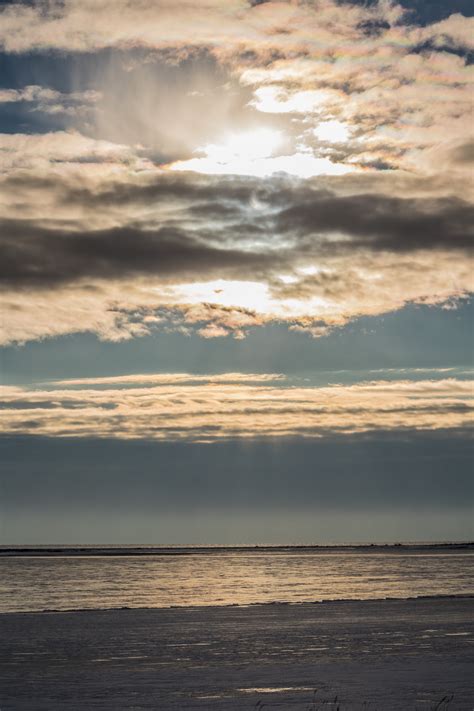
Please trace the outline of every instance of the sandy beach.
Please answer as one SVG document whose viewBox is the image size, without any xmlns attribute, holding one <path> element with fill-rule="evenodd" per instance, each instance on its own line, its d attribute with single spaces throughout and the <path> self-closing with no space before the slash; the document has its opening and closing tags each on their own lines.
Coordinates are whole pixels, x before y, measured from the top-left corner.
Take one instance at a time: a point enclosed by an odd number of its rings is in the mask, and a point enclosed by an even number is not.
<svg viewBox="0 0 474 711">
<path fill-rule="evenodd" d="M 443 598 L 433 599 L 333 602 L 310 604 L 87 611 L 4 614 L 0 616 L 0 706 L 2 710 L 47 711 L 99 709 L 323 709 L 377 709 L 381 711 L 419 709 L 472 710 L 474 703 L 474 683 L 470 681 L 474 654 L 474 598 Z"/>
</svg>

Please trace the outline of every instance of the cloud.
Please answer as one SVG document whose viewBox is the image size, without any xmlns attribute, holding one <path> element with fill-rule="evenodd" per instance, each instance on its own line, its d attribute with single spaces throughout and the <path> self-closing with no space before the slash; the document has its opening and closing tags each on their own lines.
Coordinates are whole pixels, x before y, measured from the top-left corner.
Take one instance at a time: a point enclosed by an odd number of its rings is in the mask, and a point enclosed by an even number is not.
<svg viewBox="0 0 474 711">
<path fill-rule="evenodd" d="M 299 258 L 330 257 L 366 249 L 373 253 L 409 254 L 418 251 L 467 252 L 472 244 L 473 206 L 459 198 L 401 198 L 375 194 L 341 195 L 312 184 L 278 179 L 263 186 L 254 180 L 218 182 L 215 178 L 204 182 L 170 180 L 167 175 L 158 173 L 155 179 L 144 184 L 108 184 L 103 194 L 84 188 L 64 194 L 64 185 L 49 186 L 60 193 L 59 199 L 83 211 L 84 219 L 69 224 L 64 220 L 3 219 L 3 232 L 1 280 L 4 285 L 31 286 L 50 286 L 83 278 L 125 277 L 129 274 L 171 274 L 175 280 L 184 272 L 194 280 L 228 270 L 242 274 L 250 265 L 257 271 L 266 267 L 283 268 Z M 100 211 L 105 224 L 108 208 L 113 207 L 115 221 L 126 222 L 127 211 L 120 215 L 119 205 L 134 206 L 145 205 L 147 218 L 102 229 L 87 226 L 87 209 L 92 205 Z"/>
<path fill-rule="evenodd" d="M 29 134 L 1 134 L 0 257 L 4 308 L 2 344 L 84 331 L 112 340 L 142 336 L 156 328 L 194 330 L 205 338 L 244 337 L 249 329 L 276 320 L 319 337 L 357 317 L 394 311 L 409 302 L 439 304 L 454 301 L 472 290 L 472 268 L 468 260 L 472 233 L 471 92 L 472 68 L 466 60 L 473 20 L 454 14 L 422 27 L 397 3 L 265 2 L 206 0 L 198 5 L 184 1 L 148 3 L 125 0 L 104 3 L 55 1 L 48 3 L 7 3 L 1 10 L 0 43 L 9 53 L 56 50 L 86 54 L 97 62 L 93 85 L 77 54 L 69 93 L 64 80 L 47 87 L 36 84 L 1 89 L 2 102 L 36 102 L 43 111 L 88 104 L 87 120 L 71 117 L 71 130 Z M 255 160 L 247 143 L 278 135 L 283 139 Z"/>
<path fill-rule="evenodd" d="M 245 510 L 253 509 L 262 521 L 262 536 L 270 522 L 277 542 L 281 542 L 282 520 L 288 520 L 288 540 L 295 540 L 295 530 L 304 512 L 308 512 L 307 542 L 314 541 L 315 525 L 324 514 L 328 516 L 333 537 L 347 540 L 340 531 L 351 510 L 358 512 L 353 530 L 360 532 L 361 521 L 380 514 L 380 540 L 386 540 L 386 510 L 396 509 L 397 518 L 410 511 L 417 522 L 427 507 L 434 508 L 438 535 L 440 513 L 454 507 L 453 516 L 466 515 L 466 530 L 470 530 L 467 520 L 472 508 L 472 445 L 466 437 L 454 435 L 453 430 L 420 432 L 376 432 L 362 436 L 337 436 L 317 439 L 255 440 L 215 441 L 212 446 L 192 443 L 90 438 L 0 437 L 3 465 L 0 475 L 5 514 L 10 513 L 8 531 L 14 531 L 17 519 L 31 527 L 30 540 L 36 540 L 39 533 L 28 514 L 38 510 L 57 523 L 67 513 L 67 530 L 72 541 L 71 514 L 77 510 L 86 532 L 90 523 L 91 511 L 102 513 L 93 520 L 106 521 L 101 540 L 107 540 L 111 512 L 117 516 L 117 530 L 129 544 L 131 539 L 142 542 L 135 528 L 148 512 L 156 522 L 168 513 L 161 540 L 168 540 L 170 526 L 177 516 L 176 531 L 184 542 L 191 540 L 180 528 L 195 517 L 188 512 L 201 510 L 198 525 L 200 530 L 217 510 L 224 518 L 220 530 L 226 531 L 230 514 L 236 515 L 236 540 L 241 541 L 242 519 Z M 123 534 L 124 523 L 133 511 L 136 515 Z M 272 511 L 273 521 L 263 514 Z M 28 536 L 20 529 L 23 541 Z"/>
<path fill-rule="evenodd" d="M 194 275 L 203 274 L 211 278 L 214 274 L 231 275 L 234 270 L 263 266 L 268 260 L 267 256 L 230 247 L 207 244 L 189 232 L 168 226 L 151 229 L 142 229 L 132 226 L 121 227 L 104 230 L 81 232 L 43 228 L 15 221 L 5 221 L 0 227 L 7 237 L 2 246 L 3 270 L 0 279 L 7 285 L 51 287 L 59 283 L 68 283 L 82 278 L 91 279 L 95 278 L 104 279 L 147 274 L 171 276 L 175 279 L 193 279 Z"/>
<path fill-rule="evenodd" d="M 284 380 L 286 376 L 276 373 L 237 373 L 209 374 L 203 375 L 188 373 L 156 373 L 136 374 L 87 378 L 80 378 L 57 380 L 52 382 L 52 387 L 86 385 L 96 386 L 109 385 L 157 384 L 164 385 L 190 385 L 201 382 L 208 384 L 213 383 L 223 383 L 232 384 L 243 382 L 248 384 L 253 382 L 262 383 Z"/>
<path fill-rule="evenodd" d="M 83 135 L 76 131 L 66 131 L 50 132 L 42 134 L 0 134 L 0 169 L 6 175 L 15 170 L 50 170 L 56 165 L 89 165 L 93 173 L 95 168 L 105 164 L 110 167 L 116 165 L 139 165 L 141 161 L 137 158 L 135 150 L 131 147 L 107 141 L 94 139 Z M 37 180 L 42 178 L 36 176 Z"/>
<path fill-rule="evenodd" d="M 406 302 L 439 303 L 465 295 L 473 286 L 469 258 L 472 206 L 458 197 L 392 197 L 376 191 L 355 193 L 350 179 L 324 187 L 320 181 L 304 181 L 281 177 L 265 181 L 237 177 L 220 180 L 212 176 L 174 175 L 150 169 L 115 181 L 87 175 L 34 177 L 30 172 L 11 175 L 4 180 L 0 280 L 4 294 L 4 342 L 90 329 L 109 339 L 138 336 L 160 326 L 197 325 L 204 337 L 217 337 L 232 333 L 241 338 L 248 328 L 279 319 L 322 336 L 327 326 L 340 325 L 359 315 L 384 313 L 402 307 Z M 73 136 L 67 135 L 66 150 L 80 151 Z"/>
<path fill-rule="evenodd" d="M 92 105 L 99 101 L 101 94 L 93 90 L 80 91 L 65 93 L 50 88 L 37 85 L 28 85 L 20 89 L 8 88 L 0 89 L 0 104 L 19 103 L 29 103 L 34 104 L 34 108 L 29 110 L 42 112 L 46 114 L 69 114 L 72 116 L 76 116 L 81 113 L 90 111 Z"/>
<path fill-rule="evenodd" d="M 236 438 L 317 438 L 336 434 L 345 435 L 383 430 L 401 431 L 451 429 L 462 430 L 468 427 L 472 415 L 471 408 L 472 383 L 449 378 L 432 381 L 377 381 L 348 385 L 313 387 L 272 375 L 245 375 L 233 373 L 219 376 L 161 375 L 144 375 L 114 378 L 82 379 L 49 383 L 47 389 L 10 386 L 3 390 L 3 408 L 0 412 L 0 431 L 5 434 L 33 434 L 42 436 L 201 441 L 211 442 Z"/>
<path fill-rule="evenodd" d="M 333 249 L 335 242 L 339 250 L 367 247 L 375 250 L 406 253 L 415 250 L 441 247 L 447 250 L 467 249 L 473 244 L 470 229 L 474 215 L 474 208 L 460 199 L 430 200 L 417 200 L 392 198 L 367 194 L 345 197 L 339 197 L 314 191 L 307 195 L 306 200 L 296 200 L 294 204 L 278 213 L 277 224 L 281 231 L 311 236 L 315 234 L 336 235 L 336 239 L 330 239 L 329 250 Z M 351 236 L 351 241 L 341 239 L 338 246 L 337 234 Z"/>
<path fill-rule="evenodd" d="M 246 0 L 233 0 L 226 2 L 219 0 L 205 0 L 196 5 L 185 0 L 174 2 L 165 0 L 152 4 L 127 0 L 108 0 L 99 6 L 91 0 L 84 0 L 79 8 L 72 0 L 61 1 L 55 0 L 45 7 L 41 2 L 30 5 L 15 3 L 9 4 L 3 9 L 0 42 L 8 52 L 23 52 L 35 49 L 58 49 L 70 51 L 91 51 L 114 46 L 182 47 L 208 45 L 219 48 L 252 46 L 265 41 L 271 47 L 292 48 L 294 44 L 303 41 L 309 26 L 325 38 L 334 37 L 350 39 L 356 33 L 353 28 L 359 26 L 364 34 L 363 22 L 380 18 L 382 13 L 395 22 L 403 13 L 399 6 L 384 4 L 371 9 L 349 4 L 341 8 L 335 2 L 299 3 L 274 2 L 264 3 L 250 3 Z M 91 32 L 91 17 L 95 20 Z M 311 45 L 307 39 L 304 45 Z"/>
</svg>

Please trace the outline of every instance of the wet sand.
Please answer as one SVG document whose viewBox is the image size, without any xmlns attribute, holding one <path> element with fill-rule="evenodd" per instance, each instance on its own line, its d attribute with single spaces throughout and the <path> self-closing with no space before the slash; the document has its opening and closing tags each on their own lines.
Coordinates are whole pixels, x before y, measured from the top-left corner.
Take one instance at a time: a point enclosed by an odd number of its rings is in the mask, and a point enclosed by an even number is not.
<svg viewBox="0 0 474 711">
<path fill-rule="evenodd" d="M 335 602 L 289 605 L 282 604 L 241 607 L 217 607 L 0 614 L 0 710 L 45 711 L 147 709 L 328 709 L 369 709 L 382 711 L 436 708 L 465 711 L 474 709 L 474 623 L 474 598 L 443 598 L 433 599 Z"/>
</svg>

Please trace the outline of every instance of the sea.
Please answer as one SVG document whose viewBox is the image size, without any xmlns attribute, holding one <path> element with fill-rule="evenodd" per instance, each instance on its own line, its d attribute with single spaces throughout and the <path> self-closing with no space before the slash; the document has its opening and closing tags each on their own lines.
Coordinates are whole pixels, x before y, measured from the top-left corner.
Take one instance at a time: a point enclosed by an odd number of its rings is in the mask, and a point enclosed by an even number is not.
<svg viewBox="0 0 474 711">
<path fill-rule="evenodd" d="M 455 596 L 474 596 L 474 544 L 450 544 L 444 545 L 321 546 L 214 546 L 204 547 L 182 546 L 72 546 L 0 547 L 0 613 L 100 609 L 189 607 L 202 606 L 247 606 L 256 604 L 318 602 L 338 600 L 371 600 Z"/>
</svg>

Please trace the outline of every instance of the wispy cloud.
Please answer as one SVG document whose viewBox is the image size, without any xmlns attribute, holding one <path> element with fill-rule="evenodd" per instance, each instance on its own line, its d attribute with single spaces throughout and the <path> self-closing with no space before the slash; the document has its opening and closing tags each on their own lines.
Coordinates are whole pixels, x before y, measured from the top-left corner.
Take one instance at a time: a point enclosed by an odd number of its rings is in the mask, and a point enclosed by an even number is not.
<svg viewBox="0 0 474 711">
<path fill-rule="evenodd" d="M 241 382 L 247 384 L 255 382 L 262 383 L 286 380 L 286 375 L 275 373 L 232 373 L 212 374 L 172 373 L 150 373 L 146 374 L 132 374 L 128 375 L 69 379 L 54 381 L 51 384 L 54 389 L 63 386 L 89 385 L 95 387 L 105 385 L 132 385 L 137 384 L 182 385 L 192 385 L 196 383 L 204 383 L 208 384 L 215 383 L 235 384 Z"/>
<path fill-rule="evenodd" d="M 76 116 L 80 113 L 87 112 L 100 98 L 100 93 L 93 90 L 79 91 L 67 93 L 38 85 L 27 85 L 20 89 L 10 88 L 0 89 L 0 104 L 21 103 L 25 103 L 33 105 L 30 111 L 36 111 L 54 115 L 63 114 L 68 114 L 72 116 Z"/>
<path fill-rule="evenodd" d="M 282 376 L 231 373 L 214 376 L 194 376 L 189 374 L 143 375 L 79 379 L 49 383 L 47 388 L 5 387 L 0 415 L 1 432 L 5 434 L 32 434 L 45 436 L 202 441 L 209 442 L 237 438 L 321 437 L 379 431 L 401 431 L 449 429 L 460 430 L 468 428 L 472 415 L 472 383 L 452 378 L 418 381 L 374 381 L 349 385 L 318 387 L 285 381 Z"/>
</svg>

